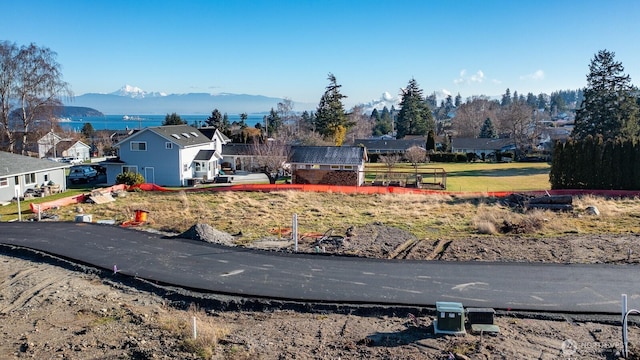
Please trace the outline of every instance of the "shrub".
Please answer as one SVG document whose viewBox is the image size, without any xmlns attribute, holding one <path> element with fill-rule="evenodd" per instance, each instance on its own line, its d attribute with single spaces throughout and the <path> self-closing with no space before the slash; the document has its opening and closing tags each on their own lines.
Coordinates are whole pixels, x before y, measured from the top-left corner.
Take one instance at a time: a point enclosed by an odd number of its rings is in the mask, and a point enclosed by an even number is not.
<svg viewBox="0 0 640 360">
<path fill-rule="evenodd" d="M 140 184 L 145 182 L 145 180 L 142 174 L 133 172 L 123 172 L 125 173 L 121 173 L 116 176 L 116 183 L 119 184 L 125 184 L 130 186 Z"/>
</svg>

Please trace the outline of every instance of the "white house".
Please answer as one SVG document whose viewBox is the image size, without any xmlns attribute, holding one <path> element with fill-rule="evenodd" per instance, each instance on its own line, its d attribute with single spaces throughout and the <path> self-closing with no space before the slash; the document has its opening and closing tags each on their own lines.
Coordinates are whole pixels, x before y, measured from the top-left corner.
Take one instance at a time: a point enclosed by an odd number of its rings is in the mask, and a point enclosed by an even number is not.
<svg viewBox="0 0 640 360">
<path fill-rule="evenodd" d="M 124 172 L 136 172 L 142 174 L 147 182 L 167 186 L 187 186 L 199 181 L 212 180 L 218 174 L 223 141 L 221 136 L 216 135 L 211 139 L 195 128 L 187 125 L 168 125 L 170 126 L 151 127 L 140 130 L 127 137 L 116 145 L 119 151 L 119 158 L 108 160 L 101 163 L 107 170 L 107 182 L 111 184 L 115 183 L 117 175 Z"/>
<path fill-rule="evenodd" d="M 53 132 L 49 132 L 37 141 L 38 147 L 38 156 L 41 158 L 51 157 L 49 158 L 68 157 L 78 158 L 82 160 L 88 160 L 90 157 L 90 146 L 82 142 L 67 138 L 63 138 Z"/>
</svg>

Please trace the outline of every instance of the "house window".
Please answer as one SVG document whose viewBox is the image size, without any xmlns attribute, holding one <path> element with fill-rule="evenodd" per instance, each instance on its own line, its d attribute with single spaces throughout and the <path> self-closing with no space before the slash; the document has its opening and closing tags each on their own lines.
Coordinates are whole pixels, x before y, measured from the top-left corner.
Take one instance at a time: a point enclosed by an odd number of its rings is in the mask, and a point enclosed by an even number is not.
<svg viewBox="0 0 640 360">
<path fill-rule="evenodd" d="M 36 175 L 35 173 L 31 173 L 29 174 L 25 174 L 24 176 L 25 184 L 35 184 L 36 182 Z"/>
<path fill-rule="evenodd" d="M 314 164 L 309 166 L 311 167 L 309 168 L 314 169 L 320 169 L 320 165 L 318 164 Z"/>
<path fill-rule="evenodd" d="M 173 149 L 173 143 L 171 142 L 165 142 L 165 149 Z"/>
<path fill-rule="evenodd" d="M 9 178 L 0 178 L 0 188 L 3 187 L 7 187 L 9 182 L 8 179 Z"/>
<path fill-rule="evenodd" d="M 128 172 L 135 173 L 139 172 L 137 170 L 137 166 L 122 166 L 122 173 L 126 173 Z"/>
<path fill-rule="evenodd" d="M 330 169 L 333 170 L 340 170 L 340 166 L 338 165 L 330 165 Z"/>
<path fill-rule="evenodd" d="M 130 143 L 130 147 L 131 151 L 146 151 L 147 149 L 146 142 L 142 142 L 132 141 Z"/>
<path fill-rule="evenodd" d="M 353 166 L 351 165 L 344 165 L 343 168 L 345 170 L 353 170 Z"/>
<path fill-rule="evenodd" d="M 194 162 L 195 167 L 195 171 L 198 172 L 206 171 L 206 163 L 197 161 Z"/>
<path fill-rule="evenodd" d="M 49 178 L 49 174 L 44 174 L 44 182 L 46 183 L 50 180 Z"/>
<path fill-rule="evenodd" d="M 306 165 L 304 164 L 299 164 L 295 167 L 297 167 L 297 169 L 305 169 L 306 167 Z"/>
<path fill-rule="evenodd" d="M 183 172 L 187 172 L 188 170 L 188 164 L 184 163 L 186 164 L 183 164 Z"/>
</svg>

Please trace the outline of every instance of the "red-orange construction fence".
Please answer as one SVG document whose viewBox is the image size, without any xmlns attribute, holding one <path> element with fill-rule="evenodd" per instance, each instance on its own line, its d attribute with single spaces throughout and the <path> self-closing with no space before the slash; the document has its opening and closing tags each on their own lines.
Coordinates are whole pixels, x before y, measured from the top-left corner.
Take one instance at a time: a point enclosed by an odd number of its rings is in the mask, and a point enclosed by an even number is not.
<svg viewBox="0 0 640 360">
<path fill-rule="evenodd" d="M 400 194 L 442 194 L 466 197 L 505 197 L 515 193 L 522 194 L 528 194 L 537 196 L 552 195 L 572 195 L 576 196 L 585 195 L 590 195 L 610 197 L 640 197 L 640 190 L 594 190 L 574 189 L 552 190 L 520 191 L 482 192 L 467 192 L 423 189 L 388 186 L 350 186 L 299 184 L 243 184 L 223 186 L 174 189 L 170 189 L 153 184 L 144 183 L 130 187 L 131 190 L 137 188 L 144 191 L 164 191 L 208 192 L 229 191 L 245 191 L 262 192 L 285 191 L 290 190 L 312 192 L 326 192 L 351 194 L 355 193 L 366 194 L 387 194 L 391 193 Z"/>
<path fill-rule="evenodd" d="M 37 214 L 42 211 L 45 211 L 49 209 L 59 207 L 80 203 L 84 203 L 91 194 L 80 194 L 78 195 L 71 196 L 37 204 L 33 203 L 30 204 L 30 208 L 33 214 Z M 127 186 L 123 184 L 119 184 L 110 187 L 97 189 L 91 192 L 99 192 L 104 194 L 109 193 L 120 190 L 126 190 Z"/>
<path fill-rule="evenodd" d="M 148 183 L 128 187 L 123 184 L 115 185 L 110 187 L 93 190 L 103 193 L 108 193 L 120 190 L 132 190 L 139 189 L 145 191 L 161 191 L 166 192 L 177 191 L 200 192 L 239 191 L 268 192 L 293 190 L 297 191 L 316 192 L 375 194 L 444 194 L 465 197 L 505 197 L 515 193 L 524 193 L 538 196 L 551 195 L 590 195 L 610 197 L 640 197 L 640 191 L 636 190 L 579 190 L 575 189 L 555 190 L 544 190 L 520 192 L 455 192 L 440 190 L 434 190 L 387 186 L 346 186 L 299 184 L 242 184 L 226 186 L 193 188 L 171 189 Z M 81 194 L 37 204 L 31 202 L 30 209 L 35 214 L 52 208 L 85 202 L 91 194 Z"/>
</svg>

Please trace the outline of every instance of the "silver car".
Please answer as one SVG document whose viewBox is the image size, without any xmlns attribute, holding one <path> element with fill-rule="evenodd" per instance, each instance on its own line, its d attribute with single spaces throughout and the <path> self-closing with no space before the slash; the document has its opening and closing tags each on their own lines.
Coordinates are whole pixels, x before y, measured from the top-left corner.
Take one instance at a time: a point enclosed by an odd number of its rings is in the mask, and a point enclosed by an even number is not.
<svg viewBox="0 0 640 360">
<path fill-rule="evenodd" d="M 97 171 L 89 166 L 73 166 L 70 170 L 68 177 L 68 179 L 71 183 L 88 182 L 95 179 L 97 176 Z"/>
</svg>

